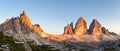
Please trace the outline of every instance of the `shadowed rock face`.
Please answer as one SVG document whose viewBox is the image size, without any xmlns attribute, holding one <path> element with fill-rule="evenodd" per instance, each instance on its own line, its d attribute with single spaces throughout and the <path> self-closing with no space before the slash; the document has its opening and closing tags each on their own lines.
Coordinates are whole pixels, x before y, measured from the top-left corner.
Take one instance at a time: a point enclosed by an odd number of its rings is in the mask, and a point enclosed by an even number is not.
<svg viewBox="0 0 120 51">
<path fill-rule="evenodd" d="M 72 28 L 72 32 L 74 32 L 73 23 L 72 21 L 70 24 L 70 25 Z"/>
<path fill-rule="evenodd" d="M 105 27 L 102 27 L 102 32 L 103 34 L 107 34 L 108 36 L 109 33 L 108 28 L 106 31 Z"/>
<path fill-rule="evenodd" d="M 39 34 L 41 35 L 39 36 L 46 37 L 47 37 L 46 33 L 45 35 L 44 32 L 41 28 L 39 24 L 36 24 L 32 26 L 34 28 L 32 30 L 38 33 Z"/>
<path fill-rule="evenodd" d="M 74 34 L 78 35 L 82 35 L 86 33 L 87 33 L 86 21 L 81 17 L 80 17 L 77 22 L 75 26 L 74 33 Z"/>
<path fill-rule="evenodd" d="M 109 35 L 109 33 L 108 28 L 105 33 L 105 34 Z"/>
<path fill-rule="evenodd" d="M 105 34 L 106 34 L 106 31 L 105 27 L 102 27 L 102 33 Z"/>
<path fill-rule="evenodd" d="M 102 29 L 101 25 L 97 20 L 93 19 L 92 23 L 90 25 L 89 30 L 90 34 L 97 35 L 101 35 L 102 33 Z"/>
</svg>

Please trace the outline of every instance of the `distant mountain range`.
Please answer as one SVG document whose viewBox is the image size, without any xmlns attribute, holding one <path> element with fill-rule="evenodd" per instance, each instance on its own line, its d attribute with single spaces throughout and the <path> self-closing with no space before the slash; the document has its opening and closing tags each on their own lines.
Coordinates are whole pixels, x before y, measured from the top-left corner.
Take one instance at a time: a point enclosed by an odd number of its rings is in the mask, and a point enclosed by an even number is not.
<svg viewBox="0 0 120 51">
<path fill-rule="evenodd" d="M 88 24 L 86 22 L 81 16 L 78 20 L 75 26 L 76 27 L 73 27 L 73 23 L 72 21 L 69 25 L 68 23 L 64 28 L 64 30 L 63 34 L 59 35 L 55 35 L 44 32 L 44 29 L 43 31 L 39 24 L 35 24 L 33 25 L 30 20 L 25 11 L 23 11 L 21 15 L 20 13 L 20 17 L 13 17 L 9 19 L 6 19 L 6 21 L 0 25 L 0 32 L 3 32 L 5 36 L 6 35 L 10 37 L 14 38 L 15 42 L 18 41 L 19 43 L 24 42 L 22 43 L 26 50 L 27 51 L 33 51 L 32 47 L 29 46 L 31 45 L 27 42 L 30 42 L 35 45 L 49 45 L 55 48 L 55 49 L 59 49 L 61 51 L 77 51 L 81 50 L 90 51 L 94 51 L 99 50 L 97 51 L 102 51 L 106 49 L 113 49 L 119 51 L 120 49 L 120 36 L 113 32 L 109 32 L 109 30 L 104 27 L 102 27 L 102 25 L 95 19 L 94 18 L 91 24 L 90 23 L 89 30 L 86 25 Z M 27 46 L 29 47 L 26 47 Z"/>
</svg>

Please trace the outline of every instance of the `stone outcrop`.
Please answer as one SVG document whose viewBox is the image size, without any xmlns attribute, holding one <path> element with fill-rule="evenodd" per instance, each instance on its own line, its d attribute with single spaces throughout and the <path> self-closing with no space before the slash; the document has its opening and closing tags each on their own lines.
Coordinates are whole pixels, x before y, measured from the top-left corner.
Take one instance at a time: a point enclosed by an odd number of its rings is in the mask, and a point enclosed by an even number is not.
<svg viewBox="0 0 120 51">
<path fill-rule="evenodd" d="M 41 28 L 39 24 L 34 24 L 33 27 L 32 31 L 34 31 L 39 34 L 41 34 L 39 35 L 43 37 L 47 37 L 47 36 Z"/>
<path fill-rule="evenodd" d="M 102 33 L 102 29 L 101 25 L 97 20 L 93 19 L 92 23 L 90 25 L 89 30 L 90 34 L 97 35 L 101 35 Z"/>
<path fill-rule="evenodd" d="M 71 24 L 66 24 L 68 25 L 64 27 L 64 34 L 73 34 L 73 25 Z"/>
<path fill-rule="evenodd" d="M 39 24 L 35 24 L 34 26 L 33 24 L 33 30 L 40 33 L 40 32 L 44 32 L 43 31 L 40 26 Z"/>
<path fill-rule="evenodd" d="M 103 34 L 107 34 L 108 36 L 109 32 L 107 28 L 106 30 L 105 27 L 102 27 L 102 32 Z"/>
<path fill-rule="evenodd" d="M 77 22 L 75 26 L 74 33 L 74 34 L 78 35 L 82 35 L 87 33 L 87 29 L 86 22 L 82 17 L 80 17 Z"/>
</svg>

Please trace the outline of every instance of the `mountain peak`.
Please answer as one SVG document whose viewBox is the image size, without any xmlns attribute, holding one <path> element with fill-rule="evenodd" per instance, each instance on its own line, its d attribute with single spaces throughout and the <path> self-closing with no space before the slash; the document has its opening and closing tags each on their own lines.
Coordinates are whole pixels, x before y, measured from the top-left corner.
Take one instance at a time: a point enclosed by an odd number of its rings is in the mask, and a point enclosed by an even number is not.
<svg viewBox="0 0 120 51">
<path fill-rule="evenodd" d="M 87 31 L 86 21 L 81 17 L 80 17 L 77 22 L 75 26 L 74 33 L 74 34 L 78 35 L 85 34 Z"/>
<path fill-rule="evenodd" d="M 24 9 L 21 15 L 27 15 L 25 10 Z"/>
<path fill-rule="evenodd" d="M 96 35 L 101 35 L 102 33 L 102 28 L 100 23 L 95 19 L 93 19 L 92 23 L 90 25 L 89 30 L 91 34 Z"/>
<path fill-rule="evenodd" d="M 80 17 L 79 20 L 83 20 L 83 17 Z"/>
<path fill-rule="evenodd" d="M 92 23 L 96 25 L 102 26 L 101 25 L 96 19 L 95 19 L 93 19 Z"/>
<path fill-rule="evenodd" d="M 0 28 L 0 30 L 5 30 L 3 31 L 8 30 L 9 30 L 9 29 L 14 31 L 15 32 L 19 33 L 20 31 L 25 34 L 29 34 L 31 31 L 31 30 L 39 34 L 40 35 L 45 37 L 46 36 L 48 35 L 44 34 L 44 32 L 40 26 L 40 25 L 37 24 L 33 25 L 32 24 L 28 16 L 27 15 L 27 14 L 24 10 L 20 15 L 20 17 L 14 17 L 16 18 L 12 17 L 11 19 L 7 19 L 4 23 L 1 24 L 3 25 L 0 25 L 2 28 Z"/>
<path fill-rule="evenodd" d="M 24 10 L 20 16 L 20 18 L 21 24 L 25 25 L 31 28 L 32 28 L 32 25 L 30 20 L 25 11 Z"/>
</svg>

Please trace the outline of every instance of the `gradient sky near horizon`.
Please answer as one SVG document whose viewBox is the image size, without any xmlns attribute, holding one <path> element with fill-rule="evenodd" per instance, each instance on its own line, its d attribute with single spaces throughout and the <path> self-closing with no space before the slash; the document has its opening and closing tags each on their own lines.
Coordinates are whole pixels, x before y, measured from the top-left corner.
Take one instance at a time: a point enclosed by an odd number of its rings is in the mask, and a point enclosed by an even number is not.
<svg viewBox="0 0 120 51">
<path fill-rule="evenodd" d="M 75 24 L 79 17 L 83 17 L 86 20 L 88 29 L 89 27 L 89 26 L 93 19 L 97 19 L 101 24 L 103 26 L 109 29 L 109 31 L 112 31 L 117 33 L 120 34 L 120 0 L 1 0 L 0 3 L 0 23 L 3 23 L 7 18 L 11 18 L 14 17 L 19 16 L 22 12 L 24 9 L 27 13 L 27 14 L 29 17 L 33 25 L 34 24 L 40 24 L 40 25 L 45 32 L 52 34 L 62 34 L 64 30 L 64 25 L 65 27 L 68 23 L 73 22 Z"/>
</svg>

